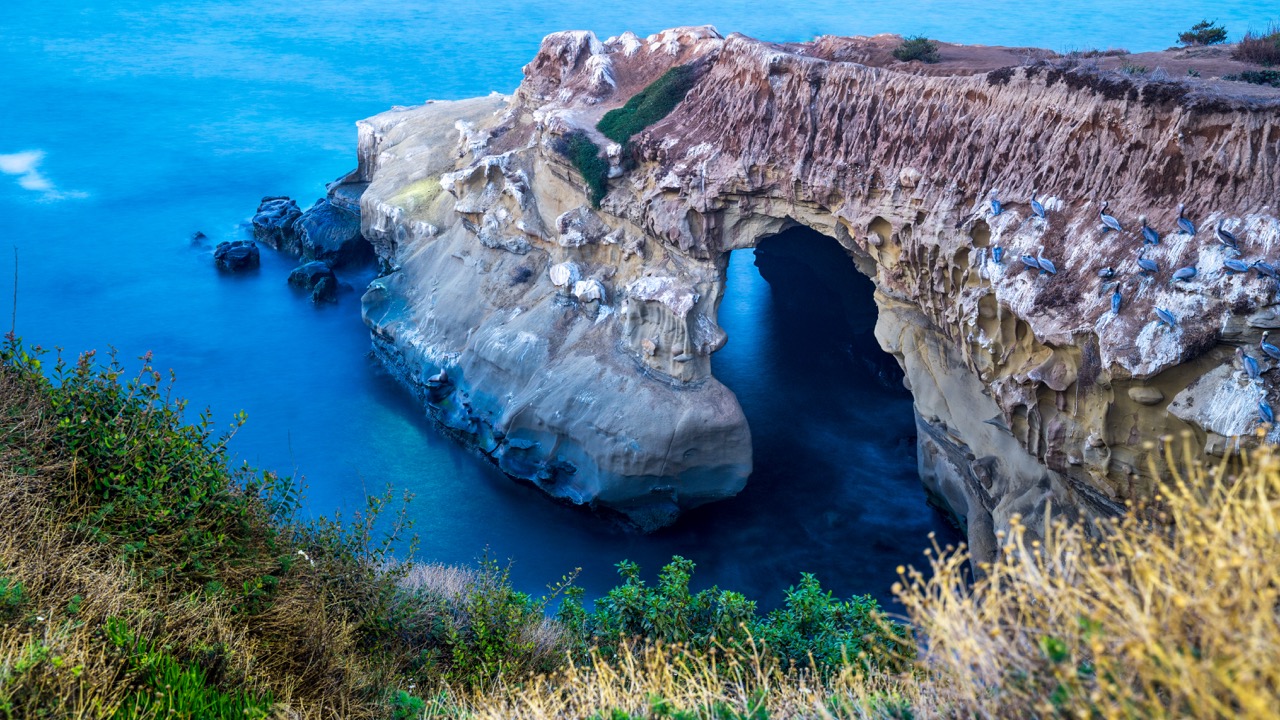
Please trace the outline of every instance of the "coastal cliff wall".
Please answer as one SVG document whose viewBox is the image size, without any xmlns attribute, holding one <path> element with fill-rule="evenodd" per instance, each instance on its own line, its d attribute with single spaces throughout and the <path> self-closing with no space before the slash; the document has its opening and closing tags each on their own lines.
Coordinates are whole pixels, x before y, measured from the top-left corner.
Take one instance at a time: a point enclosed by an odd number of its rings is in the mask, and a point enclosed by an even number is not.
<svg viewBox="0 0 1280 720">
<path fill-rule="evenodd" d="M 1233 365 L 1234 348 L 1256 346 L 1263 330 L 1280 327 L 1275 280 L 1261 271 L 1233 272 L 1224 262 L 1275 259 L 1280 230 L 1275 205 L 1280 189 L 1280 99 L 1261 91 L 1236 97 L 1216 83 L 1158 81 L 1028 59 L 1025 53 L 921 73 L 874 64 L 878 39 L 824 38 L 805 45 L 774 45 L 705 28 L 678 28 L 644 39 L 628 34 L 602 42 L 588 32 L 549 35 L 514 95 L 397 109 L 361 122 L 357 181 L 370 183 L 361 201 L 363 230 L 391 270 L 365 293 L 364 312 L 380 356 L 417 392 L 441 423 L 494 458 L 504 470 L 571 501 L 619 510 L 645 529 L 665 524 L 686 508 L 738 492 L 751 470 L 750 432 L 734 396 L 711 375 L 710 355 L 727 340 L 715 321 L 728 254 L 799 223 L 835 238 L 877 287 L 877 340 L 901 362 L 916 403 L 921 480 L 965 525 L 978 558 L 993 552 L 996 533 L 1017 513 L 1034 526 L 1050 503 L 1056 511 L 1107 515 L 1150 487 L 1148 441 L 1186 430 L 1206 453 L 1220 454 L 1260 425 L 1260 402 L 1276 402 L 1268 359 L 1255 379 Z M 595 131 L 596 121 L 674 66 L 691 66 L 698 80 L 675 110 L 621 147 Z M 610 163 L 608 190 L 597 209 L 561 145 L 575 131 L 594 140 Z M 1097 213 L 1104 200 L 1125 229 L 1103 233 Z M 1023 255 L 1052 259 L 1057 273 L 1034 272 L 1018 260 Z M 1213 239 L 1218 223 L 1241 239 L 1238 255 Z M 1141 214 L 1164 236 L 1158 245 L 1142 244 Z M 1179 202 L 1199 233 L 1174 232 Z M 1034 190 L 1048 213 L 1041 219 L 1028 206 Z M 1194 278 L 1174 282 L 1172 270 L 1196 267 Z M 1139 256 L 1157 262 L 1156 273 L 1139 272 Z M 997 215 L 988 199 L 994 190 L 1004 203 Z M 1173 315 L 1172 325 L 1158 321 L 1156 307 Z"/>
</svg>

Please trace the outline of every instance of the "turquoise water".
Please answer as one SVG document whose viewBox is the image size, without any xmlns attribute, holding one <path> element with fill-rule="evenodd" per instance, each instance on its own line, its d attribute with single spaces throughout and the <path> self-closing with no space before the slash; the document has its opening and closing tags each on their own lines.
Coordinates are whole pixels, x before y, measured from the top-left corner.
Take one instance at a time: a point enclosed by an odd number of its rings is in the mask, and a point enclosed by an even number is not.
<svg viewBox="0 0 1280 720">
<path fill-rule="evenodd" d="M 160 364 L 178 371 L 180 392 L 224 420 L 243 408 L 251 420 L 233 445 L 248 462 L 307 477 L 310 514 L 358 507 L 364 494 L 391 485 L 413 491 L 423 558 L 464 563 L 490 547 L 496 556 L 515 559 L 515 581 L 532 591 L 579 565 L 589 592 L 612 583 L 611 563 L 628 556 L 652 568 L 676 551 L 700 562 L 702 579 L 748 591 L 773 605 L 801 570 L 812 570 L 838 592 L 887 594 L 893 564 L 918 559 L 926 530 L 942 526 L 923 501 L 909 456 L 909 405 L 886 387 L 839 386 L 840 407 L 810 407 L 801 432 L 771 433 L 773 425 L 792 428 L 797 406 L 784 402 L 788 391 L 805 398 L 812 388 L 775 389 L 794 371 L 773 329 L 787 327 L 785 293 L 760 279 L 748 254 L 735 254 L 723 319 L 732 339 L 715 367 L 741 395 L 756 432 L 761 471 L 744 497 L 696 513 L 674 529 L 651 537 L 632 537 L 512 482 L 435 432 L 407 396 L 367 358 L 368 337 L 358 318 L 358 292 L 347 292 L 336 307 L 314 308 L 284 285 L 290 261 L 265 251 L 260 273 L 230 279 L 213 272 L 208 246 L 191 246 L 191 233 L 202 230 L 212 242 L 239 237 L 260 195 L 289 194 L 307 203 L 354 164 L 354 121 L 392 106 L 513 89 L 546 32 L 585 27 L 602 35 L 704 23 L 773 40 L 805 40 L 817 34 L 921 33 L 950 41 L 1074 48 L 1122 46 L 1134 51 L 1168 46 L 1178 31 L 1203 17 L 1218 18 L 1236 35 L 1279 14 L 1273 2 L 1087 2 L 1047 4 L 1000 2 L 651 2 L 619 4 L 588 2 L 456 3 L 345 0 L 185 2 L 8 0 L 0 23 L 0 315 L 7 330 L 15 245 L 20 253 L 17 330 L 31 342 L 77 350 L 115 346 L 128 358 L 153 349 Z M 835 346 L 813 352 L 833 374 L 846 361 Z M 878 477 L 889 483 L 870 494 L 865 483 Z M 345 279 L 359 288 L 369 277 L 349 272 Z M 868 424 L 870 408 L 893 418 Z"/>
</svg>

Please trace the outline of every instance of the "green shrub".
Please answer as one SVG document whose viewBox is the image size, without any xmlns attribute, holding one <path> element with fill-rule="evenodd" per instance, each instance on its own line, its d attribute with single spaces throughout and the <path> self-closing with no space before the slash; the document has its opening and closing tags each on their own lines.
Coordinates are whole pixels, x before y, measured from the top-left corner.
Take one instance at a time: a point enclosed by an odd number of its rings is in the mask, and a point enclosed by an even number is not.
<svg viewBox="0 0 1280 720">
<path fill-rule="evenodd" d="M 1232 57 L 1237 60 L 1258 64 L 1269 67 L 1280 64 L 1280 24 L 1272 24 L 1265 33 L 1255 33 L 1251 30 L 1247 32 L 1233 52 Z"/>
<path fill-rule="evenodd" d="M 597 125 L 597 129 L 608 138 L 624 146 L 635 134 L 666 117 L 684 98 L 697 80 L 697 74 L 693 65 L 683 65 L 671 68 L 651 84 L 629 99 L 623 107 L 612 110 L 605 114 Z"/>
<path fill-rule="evenodd" d="M 1119 67 L 1120 71 L 1128 75 L 1145 75 L 1149 70 L 1147 66 L 1133 63 L 1125 62 Z"/>
<path fill-rule="evenodd" d="M 1208 20 L 1203 20 L 1193 25 L 1189 30 L 1179 34 L 1178 41 L 1184 46 L 1204 46 L 1225 43 L 1227 39 L 1227 32 L 1225 28 Z"/>
<path fill-rule="evenodd" d="M 26 602 L 26 595 L 24 587 L 20 581 L 5 577 L 0 577 L 0 618 L 10 619 L 17 616 Z"/>
<path fill-rule="evenodd" d="M 1222 76 L 1224 80 L 1236 81 L 1273 87 L 1280 88 L 1280 71 L 1274 70 L 1263 70 L 1259 71 L 1246 71 L 1236 74 Z"/>
<path fill-rule="evenodd" d="M 738 593 L 714 587 L 694 593 L 688 588 L 696 564 L 678 555 L 660 571 L 657 586 L 649 586 L 640 577 L 640 567 L 631 561 L 620 562 L 617 567 L 623 582 L 597 601 L 593 613 L 582 611 L 578 594 L 571 594 L 562 605 L 559 617 L 566 628 L 577 635 L 579 652 L 593 647 L 606 657 L 614 657 L 636 642 L 677 646 L 690 653 L 705 653 L 713 648 L 731 655 L 764 652 L 786 667 L 809 667 L 821 673 L 830 673 L 850 662 L 882 668 L 899 668 L 910 660 L 909 640 L 901 627 L 886 622 L 876 601 L 868 596 L 841 602 L 823 590 L 814 575 L 804 574 L 799 586 L 788 589 L 784 607 L 760 618 L 755 603 Z"/>
<path fill-rule="evenodd" d="M 557 140 L 553 146 L 554 150 L 569 160 L 583 177 L 587 184 L 589 198 L 593 206 L 598 208 L 607 191 L 609 164 L 600 154 L 600 148 L 582 131 L 572 131 Z"/>
<path fill-rule="evenodd" d="M 937 44 L 933 41 L 923 36 L 913 36 L 904 38 L 900 46 L 893 50 L 893 56 L 900 61 L 907 62 L 918 60 L 927 63 L 936 63 L 941 60 Z"/>
</svg>

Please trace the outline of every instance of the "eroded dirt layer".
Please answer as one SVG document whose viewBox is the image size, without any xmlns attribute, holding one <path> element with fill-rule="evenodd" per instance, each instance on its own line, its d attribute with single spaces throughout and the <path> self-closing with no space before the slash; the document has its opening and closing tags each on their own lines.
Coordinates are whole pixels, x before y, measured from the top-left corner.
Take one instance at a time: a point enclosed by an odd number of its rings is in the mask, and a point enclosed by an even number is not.
<svg viewBox="0 0 1280 720">
<path fill-rule="evenodd" d="M 1204 65 L 1203 79 L 1159 80 L 1073 64 L 1027 49 L 942 47 L 944 63 L 928 67 L 891 61 L 889 38 L 822 38 L 809 45 L 773 45 L 703 27 L 600 40 L 585 32 L 548 36 L 515 95 L 394 110 L 361 123 L 359 180 L 371 183 L 361 202 L 365 234 L 395 270 L 366 294 L 366 316 L 382 349 L 444 422 L 493 456 L 504 469 L 570 500 L 620 509 L 648 528 L 668 521 L 686 507 L 737 492 L 751 469 L 749 431 L 733 396 L 711 376 L 709 356 L 726 341 L 715 320 L 728 253 L 800 222 L 838 239 L 877 287 L 879 343 L 901 361 L 917 403 L 921 478 L 968 526 L 972 544 L 984 553 L 1015 512 L 1036 520 L 1047 504 L 1067 512 L 1108 513 L 1149 485 L 1146 441 L 1188 429 L 1205 452 L 1218 453 L 1257 428 L 1275 385 L 1259 336 L 1280 323 L 1274 304 L 1276 281 L 1250 263 L 1276 260 L 1280 182 L 1280 94 L 1212 78 L 1223 56 L 1168 52 L 1145 61 Z M 699 79 L 676 110 L 620 147 L 594 130 L 599 118 L 676 65 L 691 65 Z M 610 163 L 608 194 L 593 209 L 582 176 L 561 151 L 564 136 L 587 132 Z M 1245 346 L 1263 372 L 1251 378 L 1234 359 L 1235 346 Z M 1098 213 L 1104 201 L 1121 229 L 1106 231 Z M 1238 252 L 1215 240 L 1217 226 L 1235 235 Z M 1144 215 L 1160 244 L 1143 244 Z M 1179 203 L 1197 234 L 1179 229 Z M 1032 211 L 1033 193 L 1046 217 Z"/>
</svg>

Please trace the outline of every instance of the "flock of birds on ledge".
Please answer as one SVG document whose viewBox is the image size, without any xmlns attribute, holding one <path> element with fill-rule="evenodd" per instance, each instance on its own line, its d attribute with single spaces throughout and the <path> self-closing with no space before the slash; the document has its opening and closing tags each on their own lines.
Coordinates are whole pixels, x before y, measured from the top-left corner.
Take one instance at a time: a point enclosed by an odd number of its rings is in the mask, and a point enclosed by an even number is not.
<svg viewBox="0 0 1280 720">
<path fill-rule="evenodd" d="M 1262 395 L 1258 407 L 1262 420 L 1272 425 L 1275 421 L 1274 409 L 1265 401 L 1266 389 L 1261 387 L 1261 368 L 1258 361 L 1237 347 L 1236 356 L 1250 381 L 1259 385 Z M 1157 262 L 1144 256 L 1147 246 L 1160 244 L 1160 234 L 1148 225 L 1146 216 L 1139 217 L 1143 245 L 1137 259 L 1139 273 L 1144 277 L 1152 277 L 1160 270 Z M 1224 269 L 1230 274 L 1241 274 L 1255 271 L 1261 276 L 1280 282 L 1276 266 L 1261 260 L 1247 263 L 1237 259 L 1228 259 L 1223 262 Z M 1058 272 L 1055 264 L 1043 255 L 1044 249 L 1042 245 L 1036 255 L 1022 255 L 1019 259 L 1026 269 L 1039 271 L 1041 275 L 1054 275 Z M 1240 253 L 1239 238 L 1224 227 L 1225 220 L 1220 220 L 1214 228 L 1215 240 L 1238 257 Z M 1103 201 L 1098 213 L 1103 232 L 1123 232 L 1123 227 L 1116 217 L 1107 213 L 1108 203 Z M 1178 204 L 1177 224 L 1180 231 L 1192 237 L 1197 236 L 1197 226 L 1184 215 L 1185 204 Z M 1280 361 L 1280 347 L 1268 342 L 1269 332 L 1264 332 L 1260 344 L 1260 351 L 1274 361 Z M 1198 271 L 1195 265 L 1176 269 L 1172 275 L 1172 282 L 1186 282 L 1196 277 Z M 1154 311 L 1158 322 L 1172 329 L 1178 324 L 1177 318 L 1167 309 L 1156 307 Z M 1124 300 L 1118 283 L 1115 283 L 1111 299 L 1111 312 L 1119 315 Z M 1033 190 L 1030 199 L 1031 211 L 1041 219 L 1047 219 L 1046 209 L 1036 198 L 1037 191 Z M 993 216 L 999 216 L 1003 209 L 997 190 L 991 190 L 990 201 Z M 1098 270 L 1099 277 L 1105 282 L 1116 278 L 1116 270 L 1110 266 Z M 1003 264 L 1003 249 L 997 245 L 992 250 L 991 258 L 997 264 Z"/>
</svg>

